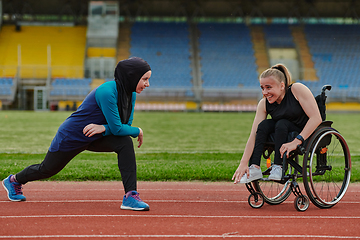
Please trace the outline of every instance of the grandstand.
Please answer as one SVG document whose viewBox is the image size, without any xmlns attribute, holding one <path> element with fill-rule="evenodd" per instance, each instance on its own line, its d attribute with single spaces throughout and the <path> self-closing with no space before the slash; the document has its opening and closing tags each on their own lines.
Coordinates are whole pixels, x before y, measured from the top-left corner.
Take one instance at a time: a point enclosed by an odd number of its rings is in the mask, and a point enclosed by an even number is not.
<svg viewBox="0 0 360 240">
<path fill-rule="evenodd" d="M 85 1 L 79 4 L 74 0 L 62 5 L 43 6 L 34 0 L 27 1 L 26 6 L 9 0 L 0 0 L 0 105 L 3 109 L 68 110 L 77 107 L 88 93 L 103 82 L 112 80 L 115 66 L 118 61 L 133 56 L 139 56 L 148 61 L 153 71 L 150 86 L 138 98 L 137 110 L 183 111 L 253 111 L 261 94 L 257 77 L 265 69 L 278 62 L 286 63 L 293 76 L 293 80 L 303 82 L 316 94 L 323 84 L 331 84 L 333 88 L 328 100 L 338 106 L 336 102 L 360 104 L 360 84 L 358 80 L 360 51 L 358 44 L 360 36 L 359 21 L 356 12 L 360 7 L 353 1 L 315 1 L 311 10 L 308 1 L 303 0 L 288 4 L 291 11 L 285 11 L 281 0 L 260 1 L 256 4 L 236 3 L 232 1 L 201 0 L 196 3 L 185 3 L 179 0 L 145 1 L 134 3 L 123 1 Z M 16 8 L 24 10 L 22 16 L 12 11 Z"/>
<path fill-rule="evenodd" d="M 22 26 L 20 31 L 16 31 L 14 26 L 5 25 L 2 28 L 0 36 L 0 50 L 3 54 L 0 60 L 0 65 L 6 70 L 2 75 L 15 77 L 19 65 L 22 67 L 18 77 L 24 79 L 39 78 L 47 78 L 48 71 L 47 66 L 51 65 L 51 77 L 68 77 L 66 78 L 77 77 L 82 78 L 84 71 L 82 67 L 84 59 L 85 41 L 85 32 L 86 28 L 82 26 L 72 27 L 64 27 L 58 26 L 54 27 L 44 26 Z"/>
<path fill-rule="evenodd" d="M 189 27 L 187 23 L 172 23 L 150 22 L 138 22 L 133 24 L 131 31 L 131 38 L 130 56 L 141 56 L 150 62 L 153 72 L 151 82 L 151 86 L 155 88 L 168 88 L 181 88 L 191 92 L 192 83 L 191 82 L 190 53 L 189 34 Z"/>
<path fill-rule="evenodd" d="M 245 24 L 221 23 L 199 23 L 198 28 L 200 32 L 199 46 L 200 46 L 201 67 L 203 83 L 202 85 L 204 89 L 211 88 L 220 88 L 257 87 L 257 67 L 255 63 L 254 51 L 249 28 L 245 26 Z"/>
<path fill-rule="evenodd" d="M 305 33 L 308 39 L 308 43 L 319 77 L 319 81 L 308 82 L 302 81 L 312 89 L 318 88 L 325 84 L 330 84 L 335 88 L 332 92 L 332 98 L 336 98 L 341 99 L 345 97 L 352 99 L 359 99 L 360 95 L 359 89 L 360 87 L 360 82 L 358 78 L 360 71 L 360 48 L 358 43 L 360 39 L 360 25 L 322 25 L 317 24 L 313 25 L 305 25 Z"/>
<path fill-rule="evenodd" d="M 295 46 L 291 33 L 291 31 L 289 27 L 289 24 L 272 24 L 268 25 L 263 25 L 264 33 L 268 48 L 294 48 Z"/>
</svg>

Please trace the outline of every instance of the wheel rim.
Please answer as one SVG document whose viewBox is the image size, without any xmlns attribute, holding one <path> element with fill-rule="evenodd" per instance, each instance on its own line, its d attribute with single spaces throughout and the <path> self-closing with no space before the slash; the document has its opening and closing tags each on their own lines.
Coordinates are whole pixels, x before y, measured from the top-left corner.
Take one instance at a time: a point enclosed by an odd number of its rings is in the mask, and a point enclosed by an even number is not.
<svg viewBox="0 0 360 240">
<path fill-rule="evenodd" d="M 295 200 L 295 206 L 297 210 L 302 211 L 306 211 L 308 209 L 309 205 L 309 200 L 306 196 L 300 197 L 302 196 L 297 196 Z"/>
<path fill-rule="evenodd" d="M 284 184 L 280 184 L 276 182 L 272 181 L 258 181 L 256 188 L 259 192 L 261 192 L 265 199 L 265 201 L 271 204 L 274 204 L 278 202 L 280 203 L 286 200 L 289 195 L 291 194 L 291 190 L 290 187 L 291 181 L 289 180 Z"/>
<path fill-rule="evenodd" d="M 250 195 L 248 199 L 249 205 L 254 208 L 259 208 L 263 206 L 264 204 L 264 200 L 263 196 L 259 193 L 255 192 L 257 193 L 251 194 Z"/>
</svg>

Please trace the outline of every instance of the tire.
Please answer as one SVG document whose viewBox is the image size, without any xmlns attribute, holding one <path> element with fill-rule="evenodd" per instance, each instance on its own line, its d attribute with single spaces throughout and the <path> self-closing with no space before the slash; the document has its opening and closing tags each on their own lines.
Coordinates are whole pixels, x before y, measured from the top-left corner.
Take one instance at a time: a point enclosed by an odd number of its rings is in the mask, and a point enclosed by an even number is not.
<svg viewBox="0 0 360 240">
<path fill-rule="evenodd" d="M 254 208 L 261 208 L 264 204 L 264 199 L 262 195 L 260 193 L 256 192 L 251 194 L 250 194 L 248 198 L 248 202 L 251 207 Z"/>
<path fill-rule="evenodd" d="M 294 206 L 297 211 L 301 211 L 302 212 L 307 210 L 309 206 L 310 202 L 308 197 L 304 195 L 302 196 L 297 196 L 294 201 Z"/>
<path fill-rule="evenodd" d="M 348 146 L 345 140 L 338 131 L 330 127 L 324 127 L 317 130 L 310 139 L 303 161 L 303 179 L 305 190 L 311 201 L 314 205 L 320 208 L 330 208 L 337 204 L 342 199 L 346 192 L 350 182 L 351 170 L 351 159 Z"/>
</svg>

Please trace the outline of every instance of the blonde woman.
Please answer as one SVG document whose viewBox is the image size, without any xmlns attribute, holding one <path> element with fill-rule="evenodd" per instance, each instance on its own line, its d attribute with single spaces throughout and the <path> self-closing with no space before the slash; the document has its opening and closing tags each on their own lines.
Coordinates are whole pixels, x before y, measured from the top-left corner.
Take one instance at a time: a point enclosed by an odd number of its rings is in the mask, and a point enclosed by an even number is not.
<svg viewBox="0 0 360 240">
<path fill-rule="evenodd" d="M 307 139 L 322 121 L 318 106 L 314 97 L 310 90 L 304 85 L 300 83 L 292 83 L 290 74 L 287 68 L 281 64 L 277 64 L 263 72 L 260 76 L 260 86 L 264 97 L 259 101 L 252 127 L 244 152 L 239 165 L 233 176 L 234 183 L 247 183 L 262 178 L 262 172 L 260 168 L 260 163 L 264 145 L 268 138 L 269 134 L 274 133 L 275 149 L 274 165 L 272 167 L 269 177 L 270 180 L 281 180 L 282 174 L 282 159 L 285 151 L 288 157 L 290 152 L 294 150 Z M 288 133 L 294 131 L 299 132 L 298 136 L 290 142 L 287 142 Z M 271 115 L 271 119 L 267 119 L 267 115 Z"/>
</svg>

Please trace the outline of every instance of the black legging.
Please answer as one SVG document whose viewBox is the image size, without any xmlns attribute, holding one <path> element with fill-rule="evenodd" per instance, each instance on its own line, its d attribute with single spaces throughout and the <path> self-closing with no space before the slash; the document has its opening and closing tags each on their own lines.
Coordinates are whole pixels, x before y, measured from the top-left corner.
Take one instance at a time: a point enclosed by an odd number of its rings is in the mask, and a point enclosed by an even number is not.
<svg viewBox="0 0 360 240">
<path fill-rule="evenodd" d="M 271 119 L 264 119 L 258 126 L 256 134 L 255 144 L 252 156 L 250 157 L 249 165 L 254 164 L 260 166 L 261 159 L 265 143 L 268 141 L 268 138 L 271 133 L 274 133 L 275 151 L 274 164 L 281 165 L 283 161 L 280 154 L 280 148 L 284 143 L 288 142 L 288 134 L 295 131 L 300 133 L 302 129 L 297 126 L 293 123 L 288 120 L 284 119 L 279 120 L 275 121 Z"/>
<path fill-rule="evenodd" d="M 136 162 L 133 144 L 131 137 L 127 136 L 117 136 L 109 135 L 111 136 L 106 136 L 99 139 L 82 148 L 65 152 L 58 151 L 56 152 L 47 152 L 45 158 L 41 164 L 30 165 L 15 175 L 17 181 L 22 184 L 32 181 L 48 178 L 58 173 L 78 154 L 85 150 L 96 152 L 116 152 L 118 157 L 118 165 L 121 175 L 125 191 L 125 193 L 132 190 L 137 190 Z"/>
</svg>

